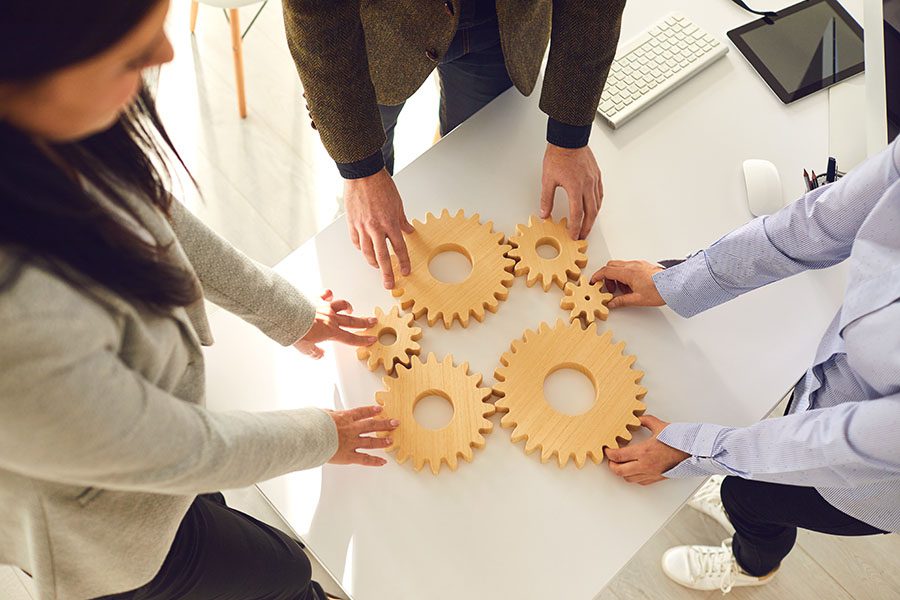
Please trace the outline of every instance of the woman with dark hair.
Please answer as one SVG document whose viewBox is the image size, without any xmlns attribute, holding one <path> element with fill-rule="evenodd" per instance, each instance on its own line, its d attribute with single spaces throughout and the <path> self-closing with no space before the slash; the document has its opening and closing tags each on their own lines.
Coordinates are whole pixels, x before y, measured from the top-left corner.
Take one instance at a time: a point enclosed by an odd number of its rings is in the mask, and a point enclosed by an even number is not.
<svg viewBox="0 0 900 600">
<path fill-rule="evenodd" d="M 326 463 L 383 465 L 385 460 L 357 451 L 386 447 L 391 441 L 365 435 L 394 429 L 398 423 L 377 418 L 378 406 L 340 412 L 305 409 L 260 413 L 206 411 L 202 346 L 213 343 L 203 304 L 204 297 L 249 321 L 274 340 L 318 359 L 322 353 L 317 343 L 329 340 L 358 345 L 374 342 L 348 330 L 370 326 L 372 320 L 350 316 L 350 304 L 325 292 L 326 308 L 319 311 L 285 280 L 236 251 L 171 198 L 165 156 L 175 154 L 140 77 L 143 70 L 170 61 L 173 52 L 163 28 L 169 0 L 44 0 L 39 8 L 27 0 L 6 0 L 0 25 L 0 502 L 0 563 L 16 565 L 34 577 L 41 598 L 240 599 L 325 599 L 321 586 L 310 580 L 310 565 L 300 545 L 283 533 L 226 506 L 220 491 Z"/>
</svg>

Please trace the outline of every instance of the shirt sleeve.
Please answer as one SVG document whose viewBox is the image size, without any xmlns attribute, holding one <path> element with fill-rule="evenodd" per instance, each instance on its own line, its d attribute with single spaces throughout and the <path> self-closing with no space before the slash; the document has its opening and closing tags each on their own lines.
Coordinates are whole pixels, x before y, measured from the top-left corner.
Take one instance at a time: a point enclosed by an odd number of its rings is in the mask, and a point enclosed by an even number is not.
<svg viewBox="0 0 900 600">
<path fill-rule="evenodd" d="M 697 253 L 681 264 L 655 274 L 653 279 L 661 296 L 674 311 L 685 317 L 690 317 L 747 292 L 806 270 L 825 268 L 839 263 L 849 256 L 857 233 L 872 209 L 888 188 L 896 179 L 898 146 L 896 142 L 837 182 L 815 189 L 773 215 L 757 218 L 720 239 L 707 249 Z"/>
<path fill-rule="evenodd" d="M 265 334 L 282 345 L 287 346 L 302 338 L 313 324 L 316 314 L 316 306 L 279 274 L 243 254 L 211 229 L 177 200 L 172 201 L 170 223 L 202 286 L 204 295 L 209 300 L 257 327 Z"/>
<path fill-rule="evenodd" d="M 328 413 L 315 408 L 253 413 L 239 411 L 215 412 L 175 396 L 151 382 L 124 363 L 118 355 L 120 340 L 112 319 L 92 316 L 89 310 L 72 313 L 34 314 L 0 320 L 0 363 L 0 468 L 44 480 L 116 490 L 172 494 L 197 494 L 245 486 L 289 472 L 319 466 L 331 458 L 338 446 L 336 427 Z"/>
<path fill-rule="evenodd" d="M 803 486 L 828 487 L 854 487 L 874 482 L 900 477 L 900 436 L 895 435 L 900 423 L 900 393 L 891 396 L 859 402 L 848 402 L 834 407 L 818 409 L 762 421 L 748 427 L 738 428 L 702 423 L 672 423 L 658 435 L 659 441 L 692 455 L 662 475 L 669 478 L 679 478 L 717 474 L 732 475 L 747 479 Z"/>
</svg>

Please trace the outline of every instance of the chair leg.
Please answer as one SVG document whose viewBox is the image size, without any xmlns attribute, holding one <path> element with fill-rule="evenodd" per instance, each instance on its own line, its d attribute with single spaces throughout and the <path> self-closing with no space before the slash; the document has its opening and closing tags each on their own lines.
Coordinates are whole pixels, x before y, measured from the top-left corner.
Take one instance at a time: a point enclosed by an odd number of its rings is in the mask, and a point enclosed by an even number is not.
<svg viewBox="0 0 900 600">
<path fill-rule="evenodd" d="M 229 18 L 231 27 L 234 61 L 235 67 L 239 112 L 241 118 L 246 118 L 247 114 L 244 81 L 244 75 L 242 51 L 242 43 L 238 9 L 229 9 Z"/>
<path fill-rule="evenodd" d="M 198 14 L 199 4 L 198 0 L 192 0 L 191 4 L 190 23 L 190 29 L 191 33 L 194 33 Z"/>
</svg>

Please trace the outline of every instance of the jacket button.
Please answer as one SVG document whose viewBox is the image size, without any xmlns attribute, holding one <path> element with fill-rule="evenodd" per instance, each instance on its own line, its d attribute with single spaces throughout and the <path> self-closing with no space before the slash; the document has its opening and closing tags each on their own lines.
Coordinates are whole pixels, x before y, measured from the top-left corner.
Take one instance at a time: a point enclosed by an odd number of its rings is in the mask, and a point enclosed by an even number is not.
<svg viewBox="0 0 900 600">
<path fill-rule="evenodd" d="M 317 130 L 317 127 L 314 121 L 311 121 L 310 124 L 312 129 Z"/>
<path fill-rule="evenodd" d="M 453 5 L 451 1 L 449 0 L 445 0 L 444 5 L 445 9 L 448 15 L 452 16 L 455 14 L 455 10 Z"/>
<path fill-rule="evenodd" d="M 425 53 L 428 59 L 432 61 L 437 61 L 438 57 L 438 56 L 437 52 L 433 49 L 428 49 Z"/>
</svg>

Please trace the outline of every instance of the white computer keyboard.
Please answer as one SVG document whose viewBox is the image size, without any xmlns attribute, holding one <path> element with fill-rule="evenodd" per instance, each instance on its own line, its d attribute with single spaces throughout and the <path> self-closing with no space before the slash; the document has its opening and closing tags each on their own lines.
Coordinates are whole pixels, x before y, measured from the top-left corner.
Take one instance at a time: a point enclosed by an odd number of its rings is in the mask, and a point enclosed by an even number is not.
<svg viewBox="0 0 900 600">
<path fill-rule="evenodd" d="M 616 129 L 669 92 L 726 54 L 729 48 L 680 14 L 671 14 L 619 49 L 612 66 L 597 110 L 610 127 Z"/>
</svg>

